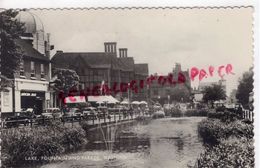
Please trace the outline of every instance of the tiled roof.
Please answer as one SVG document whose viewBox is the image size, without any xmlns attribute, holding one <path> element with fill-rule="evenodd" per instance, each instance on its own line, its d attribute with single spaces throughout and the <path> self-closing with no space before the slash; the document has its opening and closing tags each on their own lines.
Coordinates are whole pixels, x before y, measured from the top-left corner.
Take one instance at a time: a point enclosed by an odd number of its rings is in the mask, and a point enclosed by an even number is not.
<svg viewBox="0 0 260 168">
<path fill-rule="evenodd" d="M 135 73 L 137 74 L 148 75 L 149 71 L 148 73 L 148 64 L 136 64 L 134 65 L 135 69 Z"/>
<path fill-rule="evenodd" d="M 23 52 L 25 57 L 28 57 L 44 61 L 50 61 L 48 57 L 46 56 L 45 56 L 39 52 L 35 49 L 33 48 L 32 44 L 31 44 L 25 40 L 21 39 L 16 39 L 15 41 L 17 45 L 21 47 L 21 49 Z"/>
<path fill-rule="evenodd" d="M 120 57 L 122 58 L 118 58 L 119 64 L 121 65 L 121 69 L 125 71 L 134 71 L 134 66 L 135 68 L 134 61 L 133 57 Z"/>
<path fill-rule="evenodd" d="M 125 70 L 129 70 L 133 61 L 133 58 L 130 58 L 125 61 L 120 60 L 114 56 L 114 54 L 102 52 L 58 52 L 52 57 L 52 62 L 57 65 L 64 67 L 62 68 L 76 67 L 78 62 L 84 62 L 84 63 L 87 67 L 94 68 L 109 68 Z"/>
</svg>

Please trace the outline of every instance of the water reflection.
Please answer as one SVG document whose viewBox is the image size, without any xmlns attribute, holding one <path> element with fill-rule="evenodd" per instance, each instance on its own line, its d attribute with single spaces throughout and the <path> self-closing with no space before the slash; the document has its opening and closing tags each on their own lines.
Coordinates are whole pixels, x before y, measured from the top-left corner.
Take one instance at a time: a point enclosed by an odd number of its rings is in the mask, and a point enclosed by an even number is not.
<svg viewBox="0 0 260 168">
<path fill-rule="evenodd" d="M 82 151 L 75 153 L 69 155 L 72 156 L 84 156 L 84 159 L 72 160 L 66 160 L 48 164 L 42 167 L 51 168 L 49 167 L 60 168 L 62 167 L 67 168 L 77 167 L 78 168 L 88 167 L 93 168 L 121 167 L 134 168 L 158 168 L 156 167 L 171 168 L 176 167 L 178 168 L 191 166 L 195 164 L 196 159 L 201 152 L 203 148 L 197 133 L 197 123 L 203 119 L 201 118 L 191 118 L 167 118 L 143 122 L 135 122 L 107 127 L 99 128 L 89 131 L 88 136 L 89 143 L 87 145 Z"/>
</svg>

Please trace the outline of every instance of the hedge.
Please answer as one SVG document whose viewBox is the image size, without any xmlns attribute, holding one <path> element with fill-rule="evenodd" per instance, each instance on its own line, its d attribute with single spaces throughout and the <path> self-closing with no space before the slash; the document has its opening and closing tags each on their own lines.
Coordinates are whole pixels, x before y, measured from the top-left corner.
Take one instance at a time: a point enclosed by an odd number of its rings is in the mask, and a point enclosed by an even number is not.
<svg viewBox="0 0 260 168">
<path fill-rule="evenodd" d="M 45 161 L 41 158 L 59 155 L 70 149 L 79 147 L 87 142 L 86 135 L 84 131 L 81 127 L 69 128 L 65 127 L 60 124 L 55 123 L 44 127 L 34 127 L 30 128 L 30 127 L 19 128 L 19 129 L 15 128 L 4 130 L 2 130 L 2 159 L 3 167 L 9 167 L 15 165 L 26 164 L 29 162 L 40 162 Z M 34 157 L 33 161 L 30 159 Z"/>
</svg>

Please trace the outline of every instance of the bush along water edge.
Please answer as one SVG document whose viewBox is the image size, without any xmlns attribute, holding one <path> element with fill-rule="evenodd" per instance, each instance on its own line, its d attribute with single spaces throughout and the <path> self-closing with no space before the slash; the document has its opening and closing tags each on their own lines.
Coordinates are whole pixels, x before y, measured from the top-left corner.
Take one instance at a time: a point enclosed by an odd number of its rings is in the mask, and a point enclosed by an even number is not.
<svg viewBox="0 0 260 168">
<path fill-rule="evenodd" d="M 53 156 L 58 156 L 72 149 L 78 148 L 87 143 L 86 134 L 84 130 L 80 127 L 65 127 L 61 124 L 57 123 L 51 123 L 50 125 L 42 127 L 26 127 L 17 129 L 13 128 L 12 129 L 2 130 L 2 167 L 12 167 L 18 165 L 28 164 L 35 163 L 41 163 L 47 161 L 46 158 Z"/>
<path fill-rule="evenodd" d="M 253 123 L 246 120 L 241 120 L 234 114 L 227 112 L 210 112 L 208 118 L 201 121 L 198 125 L 198 131 L 199 135 L 203 141 L 205 148 L 204 152 L 200 156 L 197 161 L 198 161 L 196 167 L 249 167 L 254 167 L 254 150 L 253 139 L 254 135 L 253 130 Z"/>
</svg>

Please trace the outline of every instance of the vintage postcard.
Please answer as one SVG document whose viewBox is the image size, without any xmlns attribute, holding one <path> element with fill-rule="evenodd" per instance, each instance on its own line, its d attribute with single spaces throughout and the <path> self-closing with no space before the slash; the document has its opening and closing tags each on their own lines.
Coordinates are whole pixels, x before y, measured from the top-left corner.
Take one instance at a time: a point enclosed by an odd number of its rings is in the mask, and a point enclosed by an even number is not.
<svg viewBox="0 0 260 168">
<path fill-rule="evenodd" d="M 254 143 L 253 69 L 253 16 L 254 10 L 251 5 L 241 7 L 135 8 L 43 9 L 0 10 L 1 33 L 0 86 L 1 136 L 1 167 L 44 168 L 210 168 L 220 167 L 237 168 L 255 168 Z"/>
</svg>

